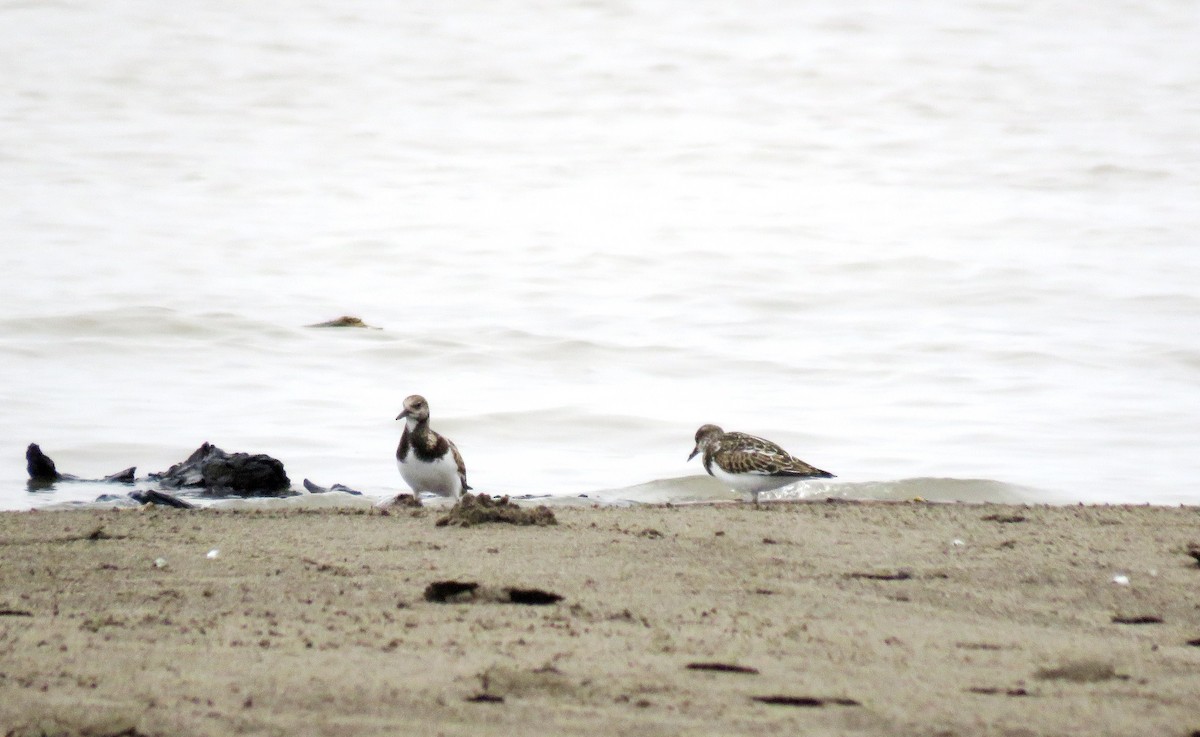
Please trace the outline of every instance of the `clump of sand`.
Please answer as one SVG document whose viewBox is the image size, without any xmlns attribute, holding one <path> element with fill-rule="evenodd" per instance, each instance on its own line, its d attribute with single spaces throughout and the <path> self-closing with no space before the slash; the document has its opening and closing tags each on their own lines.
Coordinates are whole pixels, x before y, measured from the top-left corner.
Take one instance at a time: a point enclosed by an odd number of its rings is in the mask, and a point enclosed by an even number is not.
<svg viewBox="0 0 1200 737">
<path fill-rule="evenodd" d="M 493 522 L 497 522 L 518 525 L 535 525 L 539 526 L 556 525 L 557 521 L 552 511 L 544 505 L 532 509 L 520 507 L 505 496 L 495 500 L 483 493 L 476 495 L 467 494 L 463 496 L 446 515 L 437 521 L 437 527 L 453 525 L 466 527 Z"/>
</svg>

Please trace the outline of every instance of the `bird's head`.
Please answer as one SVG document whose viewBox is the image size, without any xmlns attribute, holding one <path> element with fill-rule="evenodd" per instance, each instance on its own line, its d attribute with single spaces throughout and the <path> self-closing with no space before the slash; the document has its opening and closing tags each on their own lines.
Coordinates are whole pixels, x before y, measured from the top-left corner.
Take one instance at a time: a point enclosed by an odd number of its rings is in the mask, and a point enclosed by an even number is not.
<svg viewBox="0 0 1200 737">
<path fill-rule="evenodd" d="M 720 427 L 712 424 L 707 424 L 702 426 L 696 431 L 695 438 L 695 446 L 688 458 L 689 461 L 697 455 L 703 452 L 710 446 L 717 442 L 724 433 Z"/>
</svg>

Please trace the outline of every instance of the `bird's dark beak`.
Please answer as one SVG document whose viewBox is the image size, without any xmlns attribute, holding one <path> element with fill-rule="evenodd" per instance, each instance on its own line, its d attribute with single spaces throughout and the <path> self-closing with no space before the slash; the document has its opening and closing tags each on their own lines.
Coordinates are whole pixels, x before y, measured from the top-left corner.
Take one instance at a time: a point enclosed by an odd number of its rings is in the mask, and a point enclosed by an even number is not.
<svg viewBox="0 0 1200 737">
<path fill-rule="evenodd" d="M 408 410 L 405 410 L 401 412 L 401 413 L 397 415 L 396 420 L 400 420 L 406 418 L 409 414 Z"/>
<path fill-rule="evenodd" d="M 688 457 L 688 461 L 692 460 L 700 451 L 700 450 L 699 446 L 696 446 Z"/>
</svg>

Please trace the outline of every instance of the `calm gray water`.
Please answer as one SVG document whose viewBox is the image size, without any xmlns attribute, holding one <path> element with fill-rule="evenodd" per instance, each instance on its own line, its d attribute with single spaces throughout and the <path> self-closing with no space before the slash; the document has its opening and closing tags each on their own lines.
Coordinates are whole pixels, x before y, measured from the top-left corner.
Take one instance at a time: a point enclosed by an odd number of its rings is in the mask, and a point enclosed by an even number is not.
<svg viewBox="0 0 1200 737">
<path fill-rule="evenodd" d="M 840 478 L 783 494 L 1012 501 L 1200 503 L 1200 206 L 1200 16 L 1190 0 L 1091 3 L 925 2 L 464 2 L 447 5 L 340 1 L 167 3 L 132 1 L 0 3 L 0 509 L 94 499 L 92 484 L 26 491 L 24 446 L 37 441 L 65 472 L 98 477 L 136 463 L 140 473 L 163 470 L 203 443 L 281 458 L 294 482 L 346 483 L 379 498 L 402 489 L 393 461 L 401 399 L 414 392 L 430 398 L 434 426 L 457 441 L 477 491 L 651 501 L 730 496 L 685 462 L 696 426 L 708 422 L 769 437 Z M 382 330 L 313 330 L 303 325 L 353 314 Z"/>
</svg>

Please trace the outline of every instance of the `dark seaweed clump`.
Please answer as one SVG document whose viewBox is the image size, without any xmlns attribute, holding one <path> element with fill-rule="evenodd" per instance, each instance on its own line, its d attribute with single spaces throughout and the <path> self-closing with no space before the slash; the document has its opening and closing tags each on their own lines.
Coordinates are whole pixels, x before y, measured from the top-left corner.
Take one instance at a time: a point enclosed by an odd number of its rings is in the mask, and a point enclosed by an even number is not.
<svg viewBox="0 0 1200 737">
<path fill-rule="evenodd" d="M 488 523 L 504 523 L 518 525 L 556 525 L 557 521 L 552 511 L 547 507 L 524 508 L 513 503 L 507 495 L 495 500 L 483 493 L 477 495 L 465 494 L 446 515 L 437 521 L 437 526 L 456 525 L 466 527 Z"/>
</svg>

